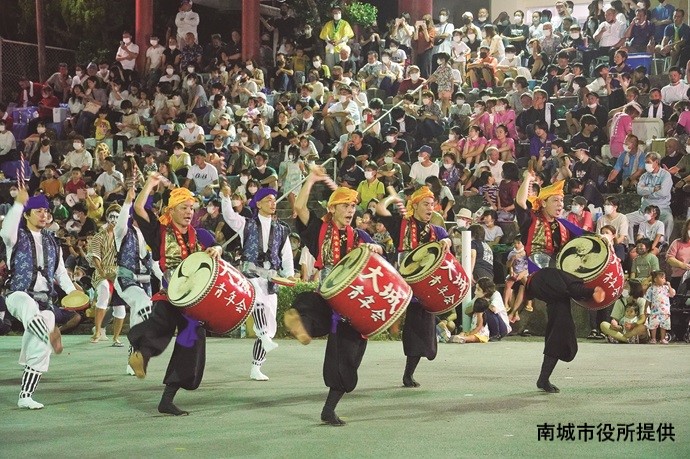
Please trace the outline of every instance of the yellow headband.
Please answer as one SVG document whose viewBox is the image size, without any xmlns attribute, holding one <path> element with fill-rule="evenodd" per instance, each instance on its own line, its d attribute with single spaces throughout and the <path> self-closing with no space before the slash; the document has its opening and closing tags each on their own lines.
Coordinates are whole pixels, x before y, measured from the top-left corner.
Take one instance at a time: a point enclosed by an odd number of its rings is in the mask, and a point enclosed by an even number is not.
<svg viewBox="0 0 690 459">
<path fill-rule="evenodd" d="M 194 196 L 189 189 L 181 187 L 176 188 L 171 192 L 165 212 L 159 217 L 159 221 L 164 225 L 169 225 L 172 221 L 170 213 L 174 207 L 185 202 L 190 201 L 194 201 Z"/>
<path fill-rule="evenodd" d="M 426 186 L 422 186 L 414 192 L 407 202 L 406 213 L 406 217 L 408 218 L 412 216 L 414 212 L 413 205 L 417 204 L 424 199 L 429 198 L 435 198 L 433 192 Z"/>
<path fill-rule="evenodd" d="M 348 188 L 342 187 L 338 187 L 331 195 L 328 201 L 327 206 L 328 207 L 334 206 L 338 204 L 349 204 L 357 202 L 358 195 L 357 191 Z"/>
<path fill-rule="evenodd" d="M 541 188 L 538 196 L 534 197 L 530 197 L 529 200 L 532 205 L 533 210 L 537 211 L 540 210 L 546 200 L 547 199 L 552 196 L 564 196 L 564 190 L 565 181 L 561 180 L 549 186 Z"/>
</svg>

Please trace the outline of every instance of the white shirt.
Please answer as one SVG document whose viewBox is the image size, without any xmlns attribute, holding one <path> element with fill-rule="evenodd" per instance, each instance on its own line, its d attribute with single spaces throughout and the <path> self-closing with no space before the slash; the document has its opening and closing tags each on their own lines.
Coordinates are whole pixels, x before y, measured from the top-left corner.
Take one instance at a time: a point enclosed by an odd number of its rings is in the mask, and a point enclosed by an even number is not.
<svg viewBox="0 0 690 459">
<path fill-rule="evenodd" d="M 450 55 L 451 51 L 451 45 L 452 33 L 454 29 L 454 24 L 449 22 L 444 23 L 446 24 L 440 24 L 435 25 L 436 36 L 444 34 L 449 34 L 440 45 L 434 47 L 433 53 L 439 53 L 444 52 Z"/>
<path fill-rule="evenodd" d="M 179 139 L 187 143 L 193 143 L 198 142 L 199 135 L 204 136 L 205 133 L 202 127 L 196 124 L 191 130 L 186 127 L 181 131 L 179 133 Z"/>
<path fill-rule="evenodd" d="M 209 185 L 218 180 L 218 174 L 217 169 L 210 164 L 205 163 L 204 169 L 195 164 L 190 167 L 187 174 L 187 179 L 193 180 L 195 184 L 197 192 L 199 192 Z"/>
<path fill-rule="evenodd" d="M 690 86 L 681 79 L 676 85 L 669 84 L 661 88 L 661 92 L 662 102 L 666 104 L 671 105 L 681 100 L 688 100 L 687 93 L 688 89 Z"/>
<path fill-rule="evenodd" d="M 6 130 L 0 133 L 0 157 L 5 155 L 16 148 L 16 140 L 11 130 Z"/>
<path fill-rule="evenodd" d="M 616 20 L 612 25 L 607 22 L 602 22 L 597 29 L 594 36 L 598 35 L 602 30 L 604 31 L 599 40 L 599 47 L 612 47 L 618 43 L 624 35 L 627 27 L 625 23 Z"/>
<path fill-rule="evenodd" d="M 101 173 L 97 179 L 96 184 L 104 188 L 105 193 L 109 193 L 124 183 L 124 177 L 122 173 L 114 169 L 110 174 L 106 172 Z"/>
<path fill-rule="evenodd" d="M 11 266 L 11 258 L 13 249 L 17 242 L 17 236 L 24 209 L 23 205 L 15 202 L 6 215 L 3 224 L 0 234 L 6 245 L 7 266 Z M 61 247 L 58 246 L 58 264 L 55 274 L 55 278 L 64 292 L 68 294 L 76 289 L 73 284 L 64 265 Z M 36 258 L 35 263 L 37 267 L 45 268 L 45 263 L 43 257 L 44 252 L 42 244 L 42 236 L 40 232 L 30 231 L 35 243 L 35 249 Z M 33 291 L 39 292 L 50 292 L 47 279 L 38 271 Z"/>
<path fill-rule="evenodd" d="M 126 59 L 119 61 L 121 63 L 123 70 L 134 70 L 135 65 L 136 63 L 136 59 Z M 127 49 L 130 53 L 139 54 L 139 46 L 133 43 L 126 45 Z M 117 49 L 116 58 L 120 57 L 124 57 L 129 56 L 122 46 Z"/>
<path fill-rule="evenodd" d="M 232 207 L 231 199 L 222 195 L 221 204 L 223 217 L 225 221 L 238 235 L 242 244 L 244 239 L 244 230 L 246 223 L 246 218 L 236 213 Z M 281 266 L 280 275 L 284 277 L 290 277 L 294 276 L 294 262 L 289 238 L 287 238 L 281 250 Z M 262 230 L 262 241 L 263 245 L 262 250 L 267 251 L 272 218 L 259 215 L 259 220 Z M 267 260 L 264 266 L 267 270 L 271 265 Z"/>
<path fill-rule="evenodd" d="M 439 166 L 435 163 L 431 163 L 429 166 L 425 167 L 418 161 L 411 166 L 410 175 L 410 179 L 414 180 L 418 185 L 424 185 L 427 177 L 432 176 L 439 176 Z"/>
<path fill-rule="evenodd" d="M 499 185 L 503 178 L 502 176 L 503 166 L 504 162 L 500 160 L 497 161 L 495 165 L 491 165 L 488 160 L 484 160 L 479 163 L 476 168 L 475 176 L 478 177 L 481 173 L 481 168 L 485 167 L 489 168 L 492 175 L 495 179 L 497 185 Z"/>
<path fill-rule="evenodd" d="M 68 153 L 65 158 L 65 162 L 69 167 L 70 169 L 76 167 L 81 168 L 85 166 L 92 168 L 93 166 L 93 158 L 91 154 L 87 149 L 83 149 L 81 153 L 74 150 Z"/>
<path fill-rule="evenodd" d="M 163 53 L 165 48 L 159 45 L 155 47 L 151 46 L 147 49 L 146 54 L 146 58 L 150 59 L 150 69 L 155 69 L 159 67 L 162 60 Z"/>
<path fill-rule="evenodd" d="M 347 112 L 350 118 L 354 120 L 355 125 L 359 125 L 361 122 L 361 117 L 359 108 L 356 102 L 352 101 L 348 101 L 347 107 L 344 107 L 342 103 L 338 102 L 332 105 L 328 109 L 328 113 L 339 112 Z M 340 116 L 336 117 L 340 119 Z"/>
<path fill-rule="evenodd" d="M 187 11 L 179 11 L 176 16 L 175 21 L 178 30 L 177 33 L 178 37 L 184 38 L 186 34 L 190 32 L 194 34 L 196 41 L 197 37 L 197 28 L 200 21 L 198 13 L 191 10 Z"/>
<path fill-rule="evenodd" d="M 130 214 L 131 203 L 125 203 L 123 204 L 114 229 L 114 236 L 116 249 L 119 251 L 122 243 L 127 233 Z M 140 230 L 137 226 L 132 226 L 135 232 L 138 242 L 139 252 L 140 272 L 145 271 L 142 260 L 144 260 L 148 252 L 147 244 Z M 154 263 L 153 265 L 158 265 L 158 263 Z"/>
</svg>

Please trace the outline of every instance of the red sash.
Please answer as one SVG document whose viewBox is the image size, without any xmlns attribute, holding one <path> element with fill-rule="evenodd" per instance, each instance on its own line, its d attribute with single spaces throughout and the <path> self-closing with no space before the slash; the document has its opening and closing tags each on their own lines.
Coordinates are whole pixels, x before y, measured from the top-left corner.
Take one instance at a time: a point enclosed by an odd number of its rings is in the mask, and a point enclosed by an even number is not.
<svg viewBox="0 0 690 459">
<path fill-rule="evenodd" d="M 159 249 L 160 253 L 159 265 L 162 272 L 166 272 L 166 240 L 168 228 L 171 228 L 181 249 L 181 259 L 183 260 L 187 258 L 189 254 L 195 251 L 196 247 L 196 231 L 193 226 L 188 226 L 188 243 L 185 243 L 182 234 L 174 223 L 171 223 L 170 226 L 165 225 L 161 225 L 161 240 Z"/>
<path fill-rule="evenodd" d="M 408 218 L 410 219 L 403 218 L 401 222 L 400 235 L 398 249 L 399 252 L 416 249 L 419 244 L 417 232 L 418 231 L 416 223 L 412 221 L 413 217 Z M 436 233 L 433 228 L 433 226 L 429 223 L 430 237 L 429 243 L 430 242 L 436 241 Z M 405 249 L 404 245 L 407 235 L 408 225 L 410 230 L 410 238 L 409 249 Z M 411 226 L 409 223 L 412 222 Z"/>
<path fill-rule="evenodd" d="M 331 230 L 330 240 L 331 242 L 331 250 L 333 254 L 333 265 L 337 264 L 341 258 L 340 236 L 339 231 L 335 223 L 329 222 L 323 222 L 319 231 L 318 244 L 318 255 L 315 264 L 315 268 L 319 269 L 323 269 L 324 265 L 323 260 L 324 243 L 326 238 L 327 232 L 330 227 Z M 354 246 L 354 230 L 350 225 L 346 226 L 347 237 L 346 250 L 348 254 Z"/>
<path fill-rule="evenodd" d="M 532 216 L 532 221 L 529 228 L 526 249 L 526 254 L 532 254 L 532 243 L 536 230 L 537 224 L 540 223 L 544 226 L 545 245 L 544 252 L 551 256 L 555 255 L 551 225 L 541 214 L 538 216 L 533 213 Z M 559 227 L 561 243 L 561 247 L 567 243 L 569 239 L 569 234 L 565 226 L 556 219 L 556 221 Z"/>
</svg>

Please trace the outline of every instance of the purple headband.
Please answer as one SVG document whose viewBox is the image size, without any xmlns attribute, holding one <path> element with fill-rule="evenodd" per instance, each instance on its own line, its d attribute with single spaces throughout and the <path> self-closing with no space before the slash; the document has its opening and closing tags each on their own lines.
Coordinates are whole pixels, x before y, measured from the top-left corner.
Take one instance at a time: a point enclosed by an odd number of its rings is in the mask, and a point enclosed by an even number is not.
<svg viewBox="0 0 690 459">
<path fill-rule="evenodd" d="M 270 188 L 260 188 L 249 203 L 250 208 L 255 209 L 257 208 L 257 203 L 266 197 L 270 195 L 277 196 L 277 190 Z"/>
<path fill-rule="evenodd" d="M 29 198 L 24 207 L 26 212 L 33 209 L 42 209 L 40 208 L 50 209 L 50 204 L 46 196 L 41 194 L 42 195 L 31 196 L 33 197 Z"/>
</svg>

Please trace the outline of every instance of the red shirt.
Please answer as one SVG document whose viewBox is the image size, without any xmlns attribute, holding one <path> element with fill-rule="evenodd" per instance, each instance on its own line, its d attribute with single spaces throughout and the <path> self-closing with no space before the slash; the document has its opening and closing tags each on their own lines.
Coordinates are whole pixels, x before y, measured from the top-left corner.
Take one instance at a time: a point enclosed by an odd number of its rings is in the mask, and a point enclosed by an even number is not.
<svg viewBox="0 0 690 459">
<path fill-rule="evenodd" d="M 42 98 L 39 104 L 38 113 L 40 118 L 52 118 L 53 114 L 53 108 L 59 107 L 59 99 L 54 95 L 47 98 Z"/>
<path fill-rule="evenodd" d="M 586 231 L 592 232 L 594 227 L 593 220 L 591 212 L 587 210 L 583 210 L 581 216 L 579 217 L 572 213 L 572 212 L 568 214 L 566 219 L 570 222 L 581 228 Z"/>
<path fill-rule="evenodd" d="M 83 179 L 81 179 L 77 182 L 76 183 L 72 180 L 70 179 L 66 184 L 64 188 L 66 194 L 74 193 L 76 194 L 79 189 L 86 189 L 86 185 Z"/>
</svg>

